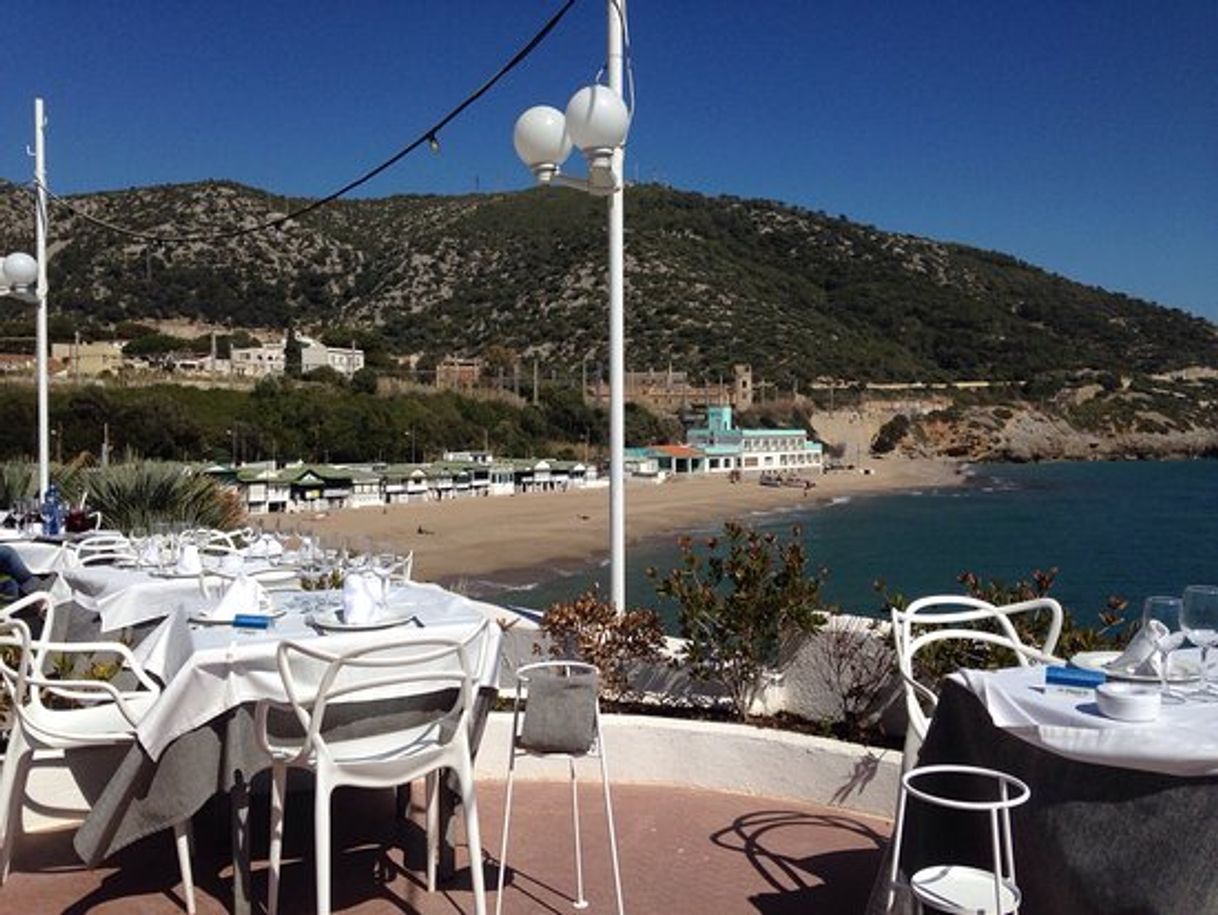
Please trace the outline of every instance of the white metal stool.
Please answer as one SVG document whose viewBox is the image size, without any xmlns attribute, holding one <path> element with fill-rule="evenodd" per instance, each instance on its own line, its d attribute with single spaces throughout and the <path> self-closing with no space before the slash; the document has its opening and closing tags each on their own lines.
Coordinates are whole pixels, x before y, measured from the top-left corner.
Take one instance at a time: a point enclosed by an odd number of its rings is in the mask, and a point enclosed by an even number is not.
<svg viewBox="0 0 1218 915">
<path fill-rule="evenodd" d="M 1016 884 L 1011 834 L 1010 810 L 1028 801 L 1031 793 L 1027 785 L 1013 776 L 994 770 L 964 765 L 931 765 L 912 769 L 902 776 L 893 844 L 888 905 L 891 909 L 897 885 L 906 806 L 909 795 L 932 805 L 956 810 L 989 813 L 993 870 L 957 864 L 932 865 L 921 868 L 909 878 L 908 884 L 921 912 L 922 904 L 956 915 L 1005 915 L 1018 912 L 1022 896 Z M 991 800 L 964 800 L 933 793 L 915 783 L 935 775 L 966 776 L 984 779 L 994 783 L 996 797 Z"/>
<path fill-rule="evenodd" d="M 624 915 L 620 874 L 605 752 L 601 732 L 598 696 L 598 670 L 594 665 L 572 661 L 551 661 L 525 665 L 518 669 L 512 728 L 512 742 L 506 788 L 505 807 L 496 899 L 496 915 L 502 912 L 515 767 L 518 757 L 528 755 L 541 757 L 564 756 L 568 759 L 571 783 L 576 875 L 576 898 L 573 904 L 577 910 L 589 906 L 584 894 L 578 799 L 575 759 L 581 757 L 599 757 L 610 844 L 617 913 Z M 523 688 L 528 690 L 528 696 L 522 696 Z M 522 712 L 522 697 L 526 701 Z"/>
</svg>

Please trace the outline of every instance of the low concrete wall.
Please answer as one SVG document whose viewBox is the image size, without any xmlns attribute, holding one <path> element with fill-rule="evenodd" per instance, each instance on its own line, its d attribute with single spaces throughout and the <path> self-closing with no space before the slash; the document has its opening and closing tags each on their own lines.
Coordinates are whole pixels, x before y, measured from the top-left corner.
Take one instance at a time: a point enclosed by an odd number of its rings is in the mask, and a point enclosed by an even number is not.
<svg viewBox="0 0 1218 915">
<path fill-rule="evenodd" d="M 900 751 L 873 748 L 806 735 L 751 726 L 628 715 L 604 715 L 603 726 L 611 783 L 667 784 L 813 802 L 886 818 L 893 816 L 900 765 Z M 101 785 L 88 785 L 90 772 L 75 773 L 87 784 L 84 791 L 59 759 L 42 757 L 31 770 L 23 816 L 24 831 L 33 832 L 75 827 L 90 808 L 85 795 L 95 796 Z M 507 711 L 490 714 L 475 769 L 479 780 L 501 780 L 506 778 L 511 716 Z M 532 780 L 566 779 L 566 759 L 528 759 L 518 762 L 517 778 Z M 594 759 L 578 762 L 581 778 L 599 778 L 599 765 Z"/>
<path fill-rule="evenodd" d="M 894 815 L 901 751 L 868 747 L 791 732 L 740 725 L 629 715 L 604 715 L 602 721 L 611 782 L 669 784 L 815 802 L 887 818 Z M 476 766 L 479 779 L 501 779 L 506 776 L 511 720 L 510 712 L 490 715 Z M 568 777 L 565 759 L 523 759 L 517 766 L 518 779 L 560 779 Z M 597 773 L 595 760 L 580 763 L 590 778 Z"/>
</svg>

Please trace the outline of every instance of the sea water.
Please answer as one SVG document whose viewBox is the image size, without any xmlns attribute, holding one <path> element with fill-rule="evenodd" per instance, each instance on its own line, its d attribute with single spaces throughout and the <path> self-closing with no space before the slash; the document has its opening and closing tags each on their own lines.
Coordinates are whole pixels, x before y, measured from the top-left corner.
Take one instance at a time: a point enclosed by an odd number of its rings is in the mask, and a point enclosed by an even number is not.
<svg viewBox="0 0 1218 915">
<path fill-rule="evenodd" d="M 1019 465 L 977 465 L 965 485 L 951 488 L 856 497 L 778 513 L 758 513 L 739 520 L 788 537 L 796 524 L 809 552 L 809 569 L 827 568 L 823 596 L 843 609 L 862 614 L 881 613 L 884 603 L 874 584 L 882 580 L 888 592 L 913 597 L 934 593 L 961 593 L 958 577 L 964 572 L 1009 583 L 1029 579 L 1036 570 L 1058 569 L 1051 593 L 1083 622 L 1095 623 L 1111 597 L 1124 598 L 1135 609 L 1150 594 L 1179 594 L 1187 584 L 1218 583 L 1218 460 L 1166 462 L 1069 462 Z M 628 547 L 627 603 L 660 608 L 671 623 L 672 609 L 658 600 L 645 568 L 672 569 L 680 560 L 675 535 Z M 596 581 L 607 594 L 608 574 L 603 560 L 586 568 L 532 583 L 524 590 L 490 590 L 490 599 L 540 609 L 580 593 Z M 708 523 L 694 538 L 704 541 L 717 527 Z"/>
</svg>

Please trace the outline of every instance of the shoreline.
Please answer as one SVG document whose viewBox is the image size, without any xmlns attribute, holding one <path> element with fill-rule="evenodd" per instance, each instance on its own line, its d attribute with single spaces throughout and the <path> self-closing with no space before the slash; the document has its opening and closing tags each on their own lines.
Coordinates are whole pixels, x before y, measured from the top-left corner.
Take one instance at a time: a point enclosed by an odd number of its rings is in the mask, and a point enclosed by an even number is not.
<svg viewBox="0 0 1218 915">
<path fill-rule="evenodd" d="M 324 537 L 389 544 L 401 552 L 413 550 L 415 578 L 465 588 L 475 580 L 484 592 L 569 574 L 573 576 L 608 560 L 608 488 L 599 488 L 340 510 L 322 517 L 293 518 Z M 690 531 L 717 529 L 726 520 L 775 515 L 831 503 L 834 499 L 960 485 L 969 479 L 958 461 L 890 457 L 866 462 L 862 470 L 836 471 L 813 477 L 815 488 L 761 487 L 754 476 L 734 484 L 724 475 L 669 480 L 660 484 L 627 481 L 627 547 Z"/>
</svg>

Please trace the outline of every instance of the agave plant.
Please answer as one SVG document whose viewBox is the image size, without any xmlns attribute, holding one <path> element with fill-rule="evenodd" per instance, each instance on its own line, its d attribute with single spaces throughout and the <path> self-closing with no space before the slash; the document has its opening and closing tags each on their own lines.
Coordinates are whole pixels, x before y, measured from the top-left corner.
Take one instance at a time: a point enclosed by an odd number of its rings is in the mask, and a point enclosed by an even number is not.
<svg viewBox="0 0 1218 915">
<path fill-rule="evenodd" d="M 6 508 L 21 500 L 29 499 L 35 495 L 36 480 L 34 470 L 34 465 L 26 463 L 5 463 L 0 465 L 0 507 Z"/>
<path fill-rule="evenodd" d="M 229 529 L 238 526 L 242 516 L 241 504 L 235 497 L 218 486 L 213 479 L 195 473 L 187 466 L 182 464 L 140 461 L 84 471 L 83 481 L 89 508 L 101 512 L 105 526 L 127 531 L 150 528 L 155 523 L 184 523 L 190 526 Z"/>
</svg>

